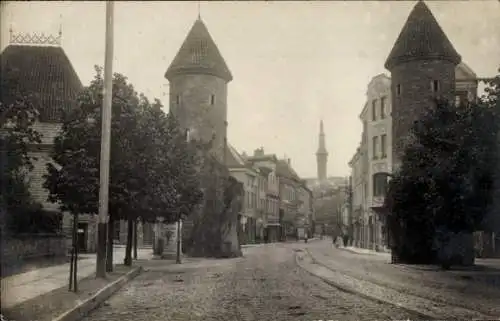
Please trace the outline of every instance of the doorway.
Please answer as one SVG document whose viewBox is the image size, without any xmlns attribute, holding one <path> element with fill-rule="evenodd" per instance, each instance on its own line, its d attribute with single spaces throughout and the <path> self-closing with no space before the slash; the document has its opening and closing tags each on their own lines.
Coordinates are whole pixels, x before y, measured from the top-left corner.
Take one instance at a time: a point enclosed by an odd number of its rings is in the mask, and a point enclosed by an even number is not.
<svg viewBox="0 0 500 321">
<path fill-rule="evenodd" d="M 78 237 L 78 241 L 77 246 L 78 244 L 78 251 L 82 252 L 86 252 L 87 250 L 88 229 L 88 223 L 78 223 L 78 231 L 77 229 Z"/>
</svg>

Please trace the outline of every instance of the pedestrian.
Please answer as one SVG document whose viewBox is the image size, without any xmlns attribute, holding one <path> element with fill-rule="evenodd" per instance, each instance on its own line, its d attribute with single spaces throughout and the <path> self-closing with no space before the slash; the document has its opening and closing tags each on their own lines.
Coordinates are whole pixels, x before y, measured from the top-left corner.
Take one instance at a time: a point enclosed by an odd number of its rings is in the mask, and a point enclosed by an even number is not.
<svg viewBox="0 0 500 321">
<path fill-rule="evenodd" d="M 309 242 L 308 241 L 308 234 L 309 233 L 305 232 L 305 243 Z"/>
<path fill-rule="evenodd" d="M 346 234 L 344 234 L 343 237 L 343 241 L 344 247 L 347 247 L 349 239 L 349 236 Z"/>
</svg>

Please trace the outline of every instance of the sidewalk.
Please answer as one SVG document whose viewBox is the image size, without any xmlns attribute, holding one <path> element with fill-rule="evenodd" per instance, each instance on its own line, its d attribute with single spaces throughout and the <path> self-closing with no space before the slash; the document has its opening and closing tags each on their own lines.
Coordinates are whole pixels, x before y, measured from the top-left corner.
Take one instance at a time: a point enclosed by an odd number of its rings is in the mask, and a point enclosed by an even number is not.
<svg viewBox="0 0 500 321">
<path fill-rule="evenodd" d="M 339 249 L 357 254 L 368 255 L 376 255 L 376 256 L 390 259 L 392 253 L 388 252 L 379 252 L 372 250 L 349 246 L 350 247 L 340 247 Z M 475 266 L 484 267 L 492 269 L 496 269 L 500 270 L 500 259 L 492 258 L 475 258 Z"/>
<path fill-rule="evenodd" d="M 10 276 L 1 280 L 1 307 L 8 308 L 14 306 L 26 301 L 54 290 L 68 285 L 70 264 L 66 263 L 61 265 L 54 266 L 33 270 L 28 272 Z M 78 280 L 88 277 L 95 273 L 96 259 L 95 254 L 82 254 L 83 259 L 78 261 Z M 115 248 L 113 260 L 115 265 L 123 263 L 125 252 L 125 248 Z M 149 259 L 153 256 L 151 249 L 138 249 L 138 259 Z"/>
<path fill-rule="evenodd" d="M 391 257 L 391 253 L 389 252 L 378 252 L 374 250 L 367 249 L 350 246 L 346 247 L 342 247 L 342 246 L 338 248 L 340 249 L 358 254 L 375 255 L 381 256 L 382 257 L 386 257 L 390 258 Z"/>
</svg>

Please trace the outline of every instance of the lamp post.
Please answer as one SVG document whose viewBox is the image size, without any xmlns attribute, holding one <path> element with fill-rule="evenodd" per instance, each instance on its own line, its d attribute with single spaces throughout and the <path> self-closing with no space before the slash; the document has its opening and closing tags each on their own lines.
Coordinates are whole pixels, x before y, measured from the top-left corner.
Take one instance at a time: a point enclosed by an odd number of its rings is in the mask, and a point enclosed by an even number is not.
<svg viewBox="0 0 500 321">
<path fill-rule="evenodd" d="M 176 230 L 177 228 L 176 235 L 177 240 L 176 249 L 176 264 L 181 264 L 181 218 L 182 220 L 181 206 L 179 206 L 177 220 L 177 225 Z M 178 205 L 179 204 L 182 196 L 181 194 L 177 194 Z"/>
<path fill-rule="evenodd" d="M 106 250 L 108 213 L 109 180 L 110 146 L 111 124 L 112 87 L 113 37 L 113 25 L 114 5 L 114 1 L 106 1 L 106 27 L 105 50 L 104 79 L 102 117 L 101 148 L 100 167 L 99 213 L 98 232 L 98 240 L 96 264 L 96 276 L 102 278 L 106 278 Z"/>
<path fill-rule="evenodd" d="M 181 207 L 180 205 L 178 210 L 177 225 L 177 238 L 176 259 L 176 264 L 181 264 L 181 250 L 182 230 L 182 216 Z M 186 128 L 185 135 L 186 143 L 189 144 L 190 142 L 190 130 Z M 181 194 L 177 194 L 178 204 L 180 204 L 180 201 L 182 196 Z"/>
</svg>

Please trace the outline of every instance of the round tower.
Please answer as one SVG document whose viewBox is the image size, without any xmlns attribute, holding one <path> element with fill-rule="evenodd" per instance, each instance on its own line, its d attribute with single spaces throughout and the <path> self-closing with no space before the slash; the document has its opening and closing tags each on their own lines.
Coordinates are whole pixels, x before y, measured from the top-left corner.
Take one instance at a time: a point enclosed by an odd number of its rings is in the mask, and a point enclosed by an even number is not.
<svg viewBox="0 0 500 321">
<path fill-rule="evenodd" d="M 392 112 L 393 158 L 393 164 L 395 168 L 399 167 L 401 155 L 405 147 L 404 141 L 415 120 L 419 118 L 420 114 L 433 103 L 435 98 L 445 98 L 451 101 L 454 97 L 455 85 L 455 66 L 460 63 L 461 58 L 439 25 L 432 13 L 423 1 L 418 1 L 411 12 L 386 61 L 385 66 L 391 73 Z"/>
<path fill-rule="evenodd" d="M 166 72 L 165 77 L 169 82 L 170 90 L 169 104 L 171 112 L 177 116 L 181 126 L 189 131 L 191 137 L 208 141 L 212 140 L 212 150 L 218 159 L 223 161 L 227 140 L 227 85 L 232 79 L 232 75 L 203 21 L 199 17 L 189 32 L 179 51 Z"/>
</svg>

